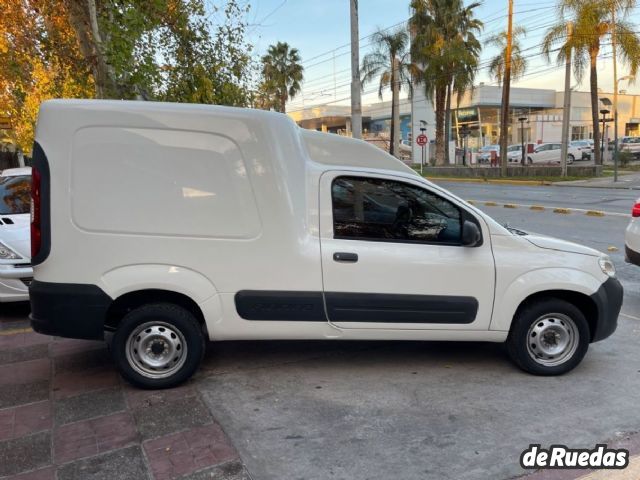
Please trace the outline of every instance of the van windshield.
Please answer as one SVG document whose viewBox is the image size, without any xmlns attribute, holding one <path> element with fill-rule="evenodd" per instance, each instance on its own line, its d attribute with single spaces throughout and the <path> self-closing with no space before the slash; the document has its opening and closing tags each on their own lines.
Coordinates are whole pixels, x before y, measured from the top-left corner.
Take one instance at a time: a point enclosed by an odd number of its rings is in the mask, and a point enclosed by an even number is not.
<svg viewBox="0 0 640 480">
<path fill-rule="evenodd" d="M 30 212 L 31 176 L 27 175 L 0 177 L 0 215 L 25 214 Z"/>
</svg>

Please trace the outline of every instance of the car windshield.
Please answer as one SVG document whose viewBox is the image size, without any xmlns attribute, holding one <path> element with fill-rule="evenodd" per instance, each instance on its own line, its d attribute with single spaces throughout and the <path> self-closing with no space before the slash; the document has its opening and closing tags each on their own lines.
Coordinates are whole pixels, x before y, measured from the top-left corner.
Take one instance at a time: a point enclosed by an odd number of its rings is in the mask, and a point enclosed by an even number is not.
<svg viewBox="0 0 640 480">
<path fill-rule="evenodd" d="M 521 148 L 521 146 L 519 145 L 513 145 L 508 147 L 508 151 L 519 151 Z"/>
<path fill-rule="evenodd" d="M 0 215 L 25 214 L 30 212 L 31 176 L 27 175 L 0 177 L 0 196 L 2 200 L 0 203 Z"/>
</svg>

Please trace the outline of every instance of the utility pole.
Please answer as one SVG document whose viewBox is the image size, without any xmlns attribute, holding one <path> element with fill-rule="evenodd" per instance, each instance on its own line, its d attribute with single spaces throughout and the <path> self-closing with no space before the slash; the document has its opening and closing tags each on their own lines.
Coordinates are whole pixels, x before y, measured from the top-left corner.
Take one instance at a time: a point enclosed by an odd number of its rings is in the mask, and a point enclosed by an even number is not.
<svg viewBox="0 0 640 480">
<path fill-rule="evenodd" d="M 561 159 L 561 164 L 562 170 L 561 175 L 566 178 L 567 174 L 567 164 L 569 137 L 570 116 L 571 108 L 571 63 L 572 47 L 567 47 L 565 53 L 566 60 L 565 73 L 564 100 L 563 111 L 562 136 Z M 566 44 L 570 46 L 570 42 L 573 32 L 573 22 L 567 22 L 567 39 Z"/>
<path fill-rule="evenodd" d="M 361 86 L 359 70 L 359 36 L 358 13 L 358 0 L 350 0 L 350 15 L 351 37 L 351 72 L 352 76 L 351 83 L 351 119 L 352 137 L 358 139 L 362 138 L 362 122 L 361 99 Z"/>
<path fill-rule="evenodd" d="M 508 0 L 508 18 L 507 39 L 505 65 L 505 70 L 503 78 L 502 103 L 501 112 L 500 145 L 500 160 L 501 176 L 507 176 L 507 159 L 508 137 L 509 114 L 510 92 L 511 69 L 512 53 L 513 31 L 513 0 Z"/>
<path fill-rule="evenodd" d="M 618 182 L 618 89 L 617 66 L 617 43 L 616 32 L 617 28 L 616 21 L 616 10 L 617 2 L 612 2 L 612 45 L 613 65 L 614 97 L 613 104 L 614 126 L 614 182 Z"/>
</svg>

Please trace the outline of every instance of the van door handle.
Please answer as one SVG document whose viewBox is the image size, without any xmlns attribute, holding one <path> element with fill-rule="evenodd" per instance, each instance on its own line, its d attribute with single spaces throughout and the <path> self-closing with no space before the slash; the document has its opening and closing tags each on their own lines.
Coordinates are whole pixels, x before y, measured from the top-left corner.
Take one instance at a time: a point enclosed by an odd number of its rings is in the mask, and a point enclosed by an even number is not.
<svg viewBox="0 0 640 480">
<path fill-rule="evenodd" d="M 358 255 L 355 253 L 339 252 L 337 252 L 332 255 L 335 262 L 349 262 L 354 263 L 358 261 Z"/>
</svg>

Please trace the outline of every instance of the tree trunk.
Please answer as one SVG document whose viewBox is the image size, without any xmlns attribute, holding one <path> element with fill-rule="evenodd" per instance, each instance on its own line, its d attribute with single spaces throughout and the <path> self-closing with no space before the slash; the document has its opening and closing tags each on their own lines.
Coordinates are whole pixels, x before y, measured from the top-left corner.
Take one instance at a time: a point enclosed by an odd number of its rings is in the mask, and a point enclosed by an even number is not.
<svg viewBox="0 0 640 480">
<path fill-rule="evenodd" d="M 444 165 L 444 128 L 445 106 L 446 86 L 437 87 L 435 94 L 435 111 L 436 125 L 435 140 L 436 144 L 435 161 L 436 165 Z"/>
<path fill-rule="evenodd" d="M 116 79 L 112 68 L 108 64 L 99 30 L 95 0 L 68 0 L 69 16 L 70 23 L 78 39 L 80 50 L 87 63 L 90 67 L 95 81 L 97 98 L 117 98 Z"/>
<path fill-rule="evenodd" d="M 597 57 L 600 49 L 596 47 L 591 49 L 590 54 L 590 78 L 591 100 L 592 117 L 595 165 L 602 165 L 602 156 L 599 127 L 599 103 L 598 92 L 597 69 Z"/>
<path fill-rule="evenodd" d="M 281 94 L 279 97 L 279 112 L 282 113 L 286 113 L 286 101 L 287 99 L 286 94 Z"/>
<path fill-rule="evenodd" d="M 392 111 L 392 134 L 391 138 L 393 155 L 399 158 L 400 154 L 400 150 L 399 146 L 400 142 L 400 119 L 399 96 L 400 84 L 399 86 L 398 63 L 398 59 L 394 59 L 394 69 L 392 73 L 392 102 L 393 106 Z"/>
<path fill-rule="evenodd" d="M 444 135 L 445 139 L 444 144 L 445 151 L 444 152 L 445 164 L 448 165 L 451 163 L 450 154 L 451 125 L 451 104 L 452 86 L 450 82 L 447 86 L 446 97 L 445 124 L 445 131 Z"/>
</svg>

